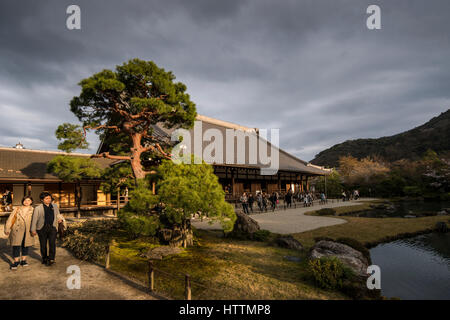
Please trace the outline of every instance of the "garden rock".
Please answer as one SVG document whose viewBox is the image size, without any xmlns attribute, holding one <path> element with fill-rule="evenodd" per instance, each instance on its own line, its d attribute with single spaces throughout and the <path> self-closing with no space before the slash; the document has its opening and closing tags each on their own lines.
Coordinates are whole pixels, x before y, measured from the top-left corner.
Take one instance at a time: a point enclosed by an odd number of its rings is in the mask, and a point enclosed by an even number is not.
<svg viewBox="0 0 450 320">
<path fill-rule="evenodd" d="M 236 220 L 234 225 L 233 232 L 247 233 L 252 234 L 257 231 L 260 230 L 260 227 L 257 221 L 256 221 L 247 215 L 243 213 L 239 212 L 236 212 L 237 219 Z"/>
<path fill-rule="evenodd" d="M 331 257 L 332 256 L 336 257 L 342 261 L 342 263 L 350 268 L 358 275 L 363 276 L 367 276 L 367 268 L 369 264 L 367 260 L 362 253 L 354 249 L 347 245 L 338 242 L 322 240 L 322 241 L 317 242 L 311 250 L 310 257 L 313 258 Z"/>
<path fill-rule="evenodd" d="M 285 248 L 292 249 L 300 251 L 303 250 L 303 247 L 301 243 L 293 237 L 290 235 L 286 235 L 288 236 L 281 236 L 277 238 L 276 239 L 275 241 L 278 246 Z"/>
<path fill-rule="evenodd" d="M 148 259 L 155 260 L 161 260 L 165 257 L 169 255 L 178 254 L 182 252 L 183 251 L 182 249 L 178 247 L 168 246 L 159 246 L 161 247 L 157 247 L 149 249 L 147 253 L 145 255 Z"/>
<path fill-rule="evenodd" d="M 448 227 L 446 223 L 444 222 L 437 222 L 435 226 L 435 230 L 438 232 L 448 232 Z"/>
</svg>

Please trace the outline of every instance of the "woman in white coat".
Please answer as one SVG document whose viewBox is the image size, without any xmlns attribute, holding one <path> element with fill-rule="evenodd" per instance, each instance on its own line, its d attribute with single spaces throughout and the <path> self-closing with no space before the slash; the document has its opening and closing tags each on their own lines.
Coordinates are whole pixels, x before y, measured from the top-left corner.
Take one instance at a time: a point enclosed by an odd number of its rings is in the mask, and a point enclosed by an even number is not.
<svg viewBox="0 0 450 320">
<path fill-rule="evenodd" d="M 14 208 L 7 221 L 5 227 L 5 235 L 9 235 L 8 242 L 12 247 L 14 261 L 11 265 L 11 270 L 16 270 L 19 265 L 26 267 L 28 266 L 27 260 L 28 250 L 30 246 L 34 245 L 34 238 L 31 236 L 30 229 L 33 212 L 33 206 L 32 208 L 33 198 L 27 196 L 22 199 L 22 206 Z M 22 253 L 22 258 L 20 262 L 20 256 Z"/>
</svg>

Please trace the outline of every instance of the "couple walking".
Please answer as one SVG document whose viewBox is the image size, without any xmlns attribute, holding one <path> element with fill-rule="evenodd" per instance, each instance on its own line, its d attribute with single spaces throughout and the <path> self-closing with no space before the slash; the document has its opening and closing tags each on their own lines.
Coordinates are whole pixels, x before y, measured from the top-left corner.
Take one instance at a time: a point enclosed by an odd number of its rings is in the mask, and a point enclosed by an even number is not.
<svg viewBox="0 0 450 320">
<path fill-rule="evenodd" d="M 40 194 L 41 203 L 33 209 L 32 205 L 33 201 L 32 197 L 26 195 L 22 200 L 22 206 L 16 207 L 10 215 L 5 226 L 5 233 L 8 237 L 8 243 L 12 246 L 14 262 L 10 265 L 12 270 L 16 270 L 19 265 L 26 267 L 28 266 L 27 259 L 29 249 L 34 243 L 34 237 L 38 234 L 42 263 L 49 266 L 55 263 L 56 245 L 56 240 L 58 229 L 66 226 L 65 220 L 60 213 L 57 205 L 52 203 L 53 199 L 50 193 L 45 191 Z M 19 258 L 22 254 L 22 259 Z"/>
</svg>

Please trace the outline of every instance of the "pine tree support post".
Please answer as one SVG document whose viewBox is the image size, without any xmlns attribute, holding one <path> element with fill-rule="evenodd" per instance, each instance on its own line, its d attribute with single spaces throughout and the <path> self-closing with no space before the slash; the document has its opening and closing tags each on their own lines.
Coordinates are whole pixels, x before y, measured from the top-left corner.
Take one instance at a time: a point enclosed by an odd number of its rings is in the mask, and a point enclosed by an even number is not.
<svg viewBox="0 0 450 320">
<path fill-rule="evenodd" d="M 190 278 L 189 274 L 186 274 L 185 277 L 185 299 L 187 300 L 191 300 L 191 287 Z"/>
<path fill-rule="evenodd" d="M 149 291 L 152 292 L 154 291 L 154 272 L 153 263 L 150 259 L 148 262 L 148 271 L 149 287 Z"/>
</svg>

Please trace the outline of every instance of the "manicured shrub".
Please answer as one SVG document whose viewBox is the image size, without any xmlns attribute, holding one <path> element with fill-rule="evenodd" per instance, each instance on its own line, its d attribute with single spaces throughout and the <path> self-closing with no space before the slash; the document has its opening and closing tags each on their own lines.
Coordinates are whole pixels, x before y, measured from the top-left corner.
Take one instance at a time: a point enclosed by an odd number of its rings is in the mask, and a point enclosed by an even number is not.
<svg viewBox="0 0 450 320">
<path fill-rule="evenodd" d="M 105 255 L 108 242 L 104 239 L 100 239 L 91 234 L 83 234 L 76 230 L 73 234 L 66 236 L 64 240 L 63 246 L 70 250 L 78 259 L 92 261 L 97 261 Z"/>
<path fill-rule="evenodd" d="M 338 289 L 342 288 L 344 280 L 352 278 L 354 274 L 351 270 L 347 267 L 336 257 L 323 257 L 319 259 L 311 259 L 308 264 L 310 272 L 311 272 L 314 279 L 318 286 L 325 289 Z"/>
<path fill-rule="evenodd" d="M 271 235 L 271 232 L 267 230 L 259 230 L 253 233 L 253 238 L 254 240 L 263 242 L 268 241 Z"/>
<path fill-rule="evenodd" d="M 403 192 L 406 196 L 417 197 L 415 196 L 420 196 L 422 193 L 422 191 L 420 187 L 416 186 L 406 186 L 404 187 L 403 188 Z"/>
<path fill-rule="evenodd" d="M 336 215 L 336 211 L 334 209 L 330 208 L 324 208 L 319 210 L 318 211 L 317 209 L 316 214 L 320 216 L 331 215 Z"/>
<path fill-rule="evenodd" d="M 76 257 L 82 260 L 97 261 L 105 255 L 107 247 L 111 240 L 113 235 L 119 228 L 119 223 L 117 220 L 109 219 L 103 219 L 101 220 L 92 220 L 81 223 L 73 224 L 69 226 L 64 239 L 63 246 L 70 250 Z"/>
<path fill-rule="evenodd" d="M 160 226 L 160 221 L 158 215 L 153 215 L 143 216 L 134 214 L 130 212 L 123 212 L 121 218 L 124 222 L 123 226 L 125 231 L 127 232 L 130 237 L 135 239 L 139 237 L 152 237 L 156 235 L 158 230 Z"/>
<path fill-rule="evenodd" d="M 118 214 L 119 220 L 125 231 L 126 230 L 130 237 L 136 238 L 142 236 L 154 236 L 159 228 L 160 226 L 160 222 L 158 214 L 153 210 L 158 201 L 157 197 L 154 195 L 145 182 L 141 182 L 136 189 L 133 190 L 130 194 L 131 198 L 124 208 L 120 209 Z"/>
</svg>

